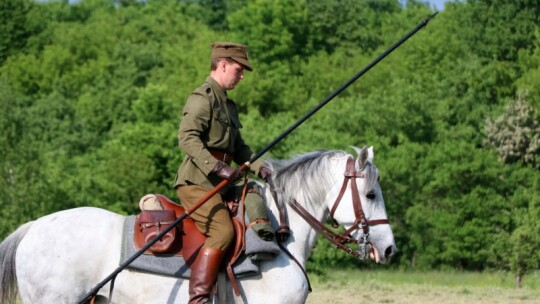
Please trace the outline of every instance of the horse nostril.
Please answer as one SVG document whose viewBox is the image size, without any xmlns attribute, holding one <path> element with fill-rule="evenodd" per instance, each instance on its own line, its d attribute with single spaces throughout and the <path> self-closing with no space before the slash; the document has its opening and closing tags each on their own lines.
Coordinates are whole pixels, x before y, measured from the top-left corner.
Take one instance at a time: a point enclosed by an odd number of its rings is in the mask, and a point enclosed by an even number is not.
<svg viewBox="0 0 540 304">
<path fill-rule="evenodd" d="M 392 257 L 395 253 L 394 248 L 393 246 L 389 246 L 389 248 L 388 246 L 384 252 L 384 256 L 387 258 L 388 258 Z"/>
</svg>

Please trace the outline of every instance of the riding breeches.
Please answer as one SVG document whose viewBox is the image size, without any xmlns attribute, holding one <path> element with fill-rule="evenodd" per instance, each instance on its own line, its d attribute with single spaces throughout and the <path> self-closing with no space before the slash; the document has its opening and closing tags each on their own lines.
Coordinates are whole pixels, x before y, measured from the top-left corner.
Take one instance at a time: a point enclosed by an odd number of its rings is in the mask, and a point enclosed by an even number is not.
<svg viewBox="0 0 540 304">
<path fill-rule="evenodd" d="M 195 222 L 198 228 L 207 238 L 203 247 L 208 248 L 217 248 L 225 251 L 233 241 L 234 233 L 232 221 L 230 217 L 229 210 L 223 201 L 221 194 L 217 193 L 211 197 L 200 207 L 189 215 Z M 190 208 L 210 191 L 206 188 L 195 185 L 180 186 L 176 190 L 179 198 L 182 205 L 185 206 L 186 210 Z"/>
</svg>

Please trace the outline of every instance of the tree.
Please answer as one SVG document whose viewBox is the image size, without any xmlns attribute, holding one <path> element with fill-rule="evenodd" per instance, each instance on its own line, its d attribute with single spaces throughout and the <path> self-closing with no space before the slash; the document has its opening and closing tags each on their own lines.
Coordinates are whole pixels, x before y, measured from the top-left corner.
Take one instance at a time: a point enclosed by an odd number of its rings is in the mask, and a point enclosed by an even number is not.
<svg viewBox="0 0 540 304">
<path fill-rule="evenodd" d="M 540 112 L 540 28 L 538 28 L 535 33 L 534 50 L 522 50 L 519 54 L 519 64 L 523 72 L 522 76 L 516 80 L 516 84 L 521 90 L 525 90 L 529 93 L 527 101 L 537 112 Z"/>
<path fill-rule="evenodd" d="M 264 62 L 268 64 L 277 61 L 289 61 L 295 56 L 301 56 L 306 54 L 307 25 L 306 14 L 306 5 L 305 1 L 282 0 L 277 1 L 261 0 L 257 0 L 249 3 L 229 16 L 228 18 L 231 30 L 234 34 L 232 38 L 249 46 L 250 52 L 256 60 L 255 62 Z"/>
<path fill-rule="evenodd" d="M 540 216 L 540 211 L 538 207 L 531 204 L 531 206 L 518 214 L 517 216 L 519 227 L 512 232 L 510 236 L 509 243 L 510 250 L 508 259 L 509 259 L 511 269 L 515 275 L 515 282 L 517 287 L 521 287 L 523 277 L 529 272 L 540 267 L 540 256 L 538 249 L 540 246 L 540 225 L 538 219 Z"/>
<path fill-rule="evenodd" d="M 516 100 L 506 106 L 503 114 L 495 119 L 488 118 L 485 123 L 486 125 L 486 141 L 487 145 L 497 150 L 500 159 L 505 163 L 513 163 L 519 161 L 536 168 L 540 168 L 540 121 L 539 117 L 527 103 L 527 92 L 519 92 Z"/>
<path fill-rule="evenodd" d="M 491 246 L 499 236 L 493 231 L 493 227 L 504 227 L 509 230 L 509 219 L 501 215 L 514 207 L 504 203 L 507 193 L 513 191 L 514 183 L 510 180 L 500 178 L 507 174 L 507 169 L 499 166 L 495 155 L 481 149 L 476 148 L 471 143 L 455 142 L 432 144 L 424 158 L 416 160 L 416 164 L 409 174 L 418 176 L 412 180 L 417 183 L 410 186 L 415 195 L 410 198 L 414 200 L 408 203 L 409 207 L 406 212 L 406 230 L 410 239 L 409 252 L 403 253 L 407 255 L 412 266 L 423 268 L 444 268 L 449 267 L 461 269 L 483 269 L 490 266 L 486 261 L 489 256 Z"/>
<path fill-rule="evenodd" d="M 311 52 L 324 51 L 328 53 L 333 53 L 337 48 L 342 47 L 353 49 L 359 49 L 363 52 L 372 52 L 382 45 L 385 40 L 382 29 L 386 19 L 391 16 L 397 15 L 400 10 L 400 5 L 398 1 L 390 0 L 377 1 L 365 0 L 360 0 L 319 1 L 307 0 L 308 6 L 307 16 L 310 27 L 310 36 L 309 47 L 314 50 Z"/>
<path fill-rule="evenodd" d="M 0 3 L 0 18 L 2 21 L 0 24 L 0 65 L 5 61 L 7 57 L 20 51 L 25 45 L 27 40 L 32 35 L 31 30 L 28 26 L 28 15 L 33 5 L 31 1 L 25 0 L 5 0 Z"/>
<path fill-rule="evenodd" d="M 473 28 L 475 30 L 463 32 L 467 41 L 475 41 L 475 43 L 470 45 L 474 53 L 488 60 L 508 61 L 515 62 L 518 57 L 518 53 L 520 49 L 529 49 L 533 43 L 535 30 L 540 19 L 540 2 L 533 0 L 468 0 L 467 6 L 462 6 L 464 9 L 461 15 L 456 15 L 455 18 L 461 21 L 464 26 Z"/>
</svg>

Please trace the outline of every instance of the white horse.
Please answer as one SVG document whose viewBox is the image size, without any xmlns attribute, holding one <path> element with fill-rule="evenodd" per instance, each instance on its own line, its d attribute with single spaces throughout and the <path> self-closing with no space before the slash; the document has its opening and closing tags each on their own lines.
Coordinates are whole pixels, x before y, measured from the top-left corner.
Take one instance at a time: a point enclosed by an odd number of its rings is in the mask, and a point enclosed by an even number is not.
<svg viewBox="0 0 540 304">
<path fill-rule="evenodd" d="M 89 207 L 84 207 L 53 213 L 21 226 L 0 244 L 0 303 L 14 303 L 18 293 L 24 303 L 79 303 L 91 289 L 120 266 L 120 250 L 122 227 L 125 217 L 105 210 Z M 316 240 L 317 231 L 291 206 L 296 202 L 316 219 L 323 222 L 332 214 L 335 220 L 350 230 L 350 236 L 356 240 L 366 239 L 367 256 L 380 263 L 387 263 L 396 252 L 392 231 L 388 222 L 382 193 L 378 183 L 378 171 L 374 165 L 372 148 L 355 149 L 359 155 L 357 159 L 343 151 L 318 151 L 300 155 L 290 160 L 272 160 L 267 163 L 274 168 L 273 182 L 279 197 L 286 205 L 291 235 L 283 245 L 304 267 Z M 261 275 L 238 279 L 242 302 L 249 303 L 304 303 L 308 295 L 308 283 L 302 269 L 283 252 L 273 259 L 261 262 Z M 115 281 L 111 303 L 186 303 L 188 299 L 188 281 L 173 277 L 156 275 L 125 269 L 119 273 Z M 349 159 L 353 159 L 355 170 L 352 180 L 358 188 L 358 195 L 365 220 L 360 223 L 367 224 L 378 221 L 377 225 L 364 227 L 358 225 L 357 208 L 353 207 L 352 183 L 343 187 L 344 173 Z M 226 280 L 225 294 L 218 294 L 215 300 L 220 303 L 235 303 L 230 281 Z M 278 210 L 267 188 L 266 195 L 274 228 L 278 225 Z M 95 302 L 105 304 L 108 300 L 110 281 L 99 292 Z M 342 201 L 333 209 L 334 203 L 340 196 Z"/>
</svg>

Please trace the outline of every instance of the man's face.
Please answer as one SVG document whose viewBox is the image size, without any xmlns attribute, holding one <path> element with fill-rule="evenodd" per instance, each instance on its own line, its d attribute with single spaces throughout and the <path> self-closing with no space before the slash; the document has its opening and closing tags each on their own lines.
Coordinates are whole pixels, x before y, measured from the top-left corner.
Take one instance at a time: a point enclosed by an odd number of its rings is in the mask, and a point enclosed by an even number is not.
<svg viewBox="0 0 540 304">
<path fill-rule="evenodd" d="M 223 85 L 225 90 L 232 90 L 244 76 L 243 71 L 244 71 L 244 67 L 236 62 L 232 61 L 232 62 L 223 61 L 225 64 L 222 66 L 223 70 Z"/>
</svg>

